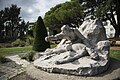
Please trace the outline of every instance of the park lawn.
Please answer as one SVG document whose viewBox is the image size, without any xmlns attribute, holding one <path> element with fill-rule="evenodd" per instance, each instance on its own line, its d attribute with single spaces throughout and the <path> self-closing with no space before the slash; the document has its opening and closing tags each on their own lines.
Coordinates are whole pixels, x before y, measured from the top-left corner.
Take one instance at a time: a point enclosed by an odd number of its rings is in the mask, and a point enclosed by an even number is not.
<svg viewBox="0 0 120 80">
<path fill-rule="evenodd" d="M 52 47 L 50 48 L 53 48 L 58 47 L 56 46 L 58 45 L 54 43 L 54 44 L 49 45 Z"/>
<path fill-rule="evenodd" d="M 21 52 L 25 52 L 32 51 L 32 46 L 28 46 L 24 47 L 17 47 L 5 48 L 0 48 L 0 56 L 4 56 L 9 55 L 15 53 Z M 53 48 L 57 46 L 57 44 L 51 44 L 51 48 Z"/>
<path fill-rule="evenodd" d="M 32 46 L 28 46 L 24 47 L 18 47 L 6 48 L 0 48 L 0 56 L 4 56 L 8 55 L 19 52 L 24 52 L 31 51 L 32 50 Z"/>
<path fill-rule="evenodd" d="M 120 61 L 120 50 L 111 50 L 110 53 L 110 57 L 116 59 Z"/>
<path fill-rule="evenodd" d="M 24 52 L 31 51 L 32 50 L 32 46 L 29 46 L 25 47 L 20 47 L 6 48 L 0 48 L 0 56 L 4 56 L 14 53 L 20 52 Z M 110 57 L 115 59 L 120 60 L 120 50 L 111 50 L 110 53 Z M 57 45 L 52 45 L 52 47 L 55 47 Z"/>
</svg>

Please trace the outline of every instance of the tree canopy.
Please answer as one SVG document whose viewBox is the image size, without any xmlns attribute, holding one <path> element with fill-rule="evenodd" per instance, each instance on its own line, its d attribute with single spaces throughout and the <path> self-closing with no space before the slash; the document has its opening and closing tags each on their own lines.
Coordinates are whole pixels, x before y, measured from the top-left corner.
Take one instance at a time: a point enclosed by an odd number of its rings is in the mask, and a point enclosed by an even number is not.
<svg viewBox="0 0 120 80">
<path fill-rule="evenodd" d="M 62 4 L 59 4 L 54 7 L 49 10 L 51 11 L 48 11 L 45 15 L 44 20 L 46 27 L 49 27 L 54 28 L 58 27 L 58 28 L 65 24 L 67 24 L 71 26 L 78 26 L 78 23 L 82 23 L 80 22 L 83 21 L 83 14 L 81 5 L 73 1 L 69 2 L 66 2 Z"/>
</svg>

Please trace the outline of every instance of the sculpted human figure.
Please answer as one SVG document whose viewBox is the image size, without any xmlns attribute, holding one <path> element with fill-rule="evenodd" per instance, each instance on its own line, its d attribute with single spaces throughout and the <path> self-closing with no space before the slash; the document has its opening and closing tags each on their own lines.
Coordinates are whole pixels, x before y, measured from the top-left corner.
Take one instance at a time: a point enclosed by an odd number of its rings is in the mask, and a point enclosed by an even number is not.
<svg viewBox="0 0 120 80">
<path fill-rule="evenodd" d="M 50 36 L 46 37 L 46 41 L 49 41 L 61 39 L 66 39 L 72 43 L 72 44 L 77 43 L 82 43 L 88 46 L 90 46 L 90 44 L 88 40 L 78 31 L 79 30 L 75 28 L 71 28 L 67 25 L 63 25 L 61 29 L 61 32 L 60 33 L 55 35 L 56 36 Z"/>
<path fill-rule="evenodd" d="M 80 58 L 81 57 L 89 54 L 91 58 L 96 59 L 98 59 L 98 55 L 94 49 L 93 49 L 91 44 L 90 43 L 78 30 L 79 29 L 74 28 L 70 28 L 68 25 L 64 25 L 63 27 L 62 25 L 61 32 L 62 33 L 57 34 L 54 36 L 49 36 L 44 39 L 47 41 L 57 40 L 60 39 L 65 39 L 67 40 L 65 44 L 59 47 L 53 49 L 49 49 L 45 51 L 46 54 L 50 54 L 57 53 L 57 54 L 62 53 L 68 51 L 74 53 L 72 54 L 77 54 L 73 56 L 72 57 L 70 56 L 67 57 L 69 58 L 61 60 L 54 62 L 57 64 L 61 64 L 73 61 Z"/>
</svg>

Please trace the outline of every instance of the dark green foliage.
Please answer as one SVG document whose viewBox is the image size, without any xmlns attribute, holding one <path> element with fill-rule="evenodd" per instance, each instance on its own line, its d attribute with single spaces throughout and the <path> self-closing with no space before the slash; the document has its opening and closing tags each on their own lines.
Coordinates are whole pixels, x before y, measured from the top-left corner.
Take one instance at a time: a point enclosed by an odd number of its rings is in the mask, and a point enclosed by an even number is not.
<svg viewBox="0 0 120 80">
<path fill-rule="evenodd" d="M 0 43 L 0 48 L 7 48 L 12 47 L 12 44 L 10 43 Z"/>
<path fill-rule="evenodd" d="M 21 34 L 17 37 L 20 38 L 21 40 L 25 40 L 26 34 L 24 33 L 27 33 L 28 29 L 28 24 L 30 23 L 26 23 L 24 20 L 20 23 L 22 24 L 19 24 L 19 34 Z"/>
<path fill-rule="evenodd" d="M 59 4 L 54 7 L 50 9 L 51 10 L 46 13 L 44 18 L 45 26 L 51 28 L 61 28 L 62 25 L 67 24 L 70 26 L 74 26 L 73 25 L 78 27 L 78 24 L 82 22 L 80 21 L 83 21 L 83 14 L 81 5 L 79 3 L 72 1 L 71 2 L 67 2 L 62 4 Z"/>
<path fill-rule="evenodd" d="M 43 21 L 41 17 L 38 17 L 38 18 L 35 29 L 35 37 L 33 46 L 33 50 L 38 51 L 44 51 L 48 48 L 50 48 L 50 46 L 49 42 L 47 42 L 46 43 L 45 38 L 47 35 L 47 31 Z"/>
<path fill-rule="evenodd" d="M 26 23 L 29 24 L 28 28 L 27 35 L 31 37 L 34 37 L 34 33 L 33 35 L 34 31 L 33 31 L 36 25 L 36 23 Z"/>
<path fill-rule="evenodd" d="M 19 39 L 15 40 L 13 43 L 12 41 L 12 46 L 15 47 L 24 47 L 26 44 L 26 42 Z"/>
<path fill-rule="evenodd" d="M 24 59 L 28 61 L 34 61 L 33 58 L 36 52 L 32 51 L 29 52 L 24 54 L 19 55 L 21 59 Z"/>
<path fill-rule="evenodd" d="M 17 5 L 11 5 L 10 7 L 6 7 L 5 9 L 0 11 L 0 42 L 10 42 L 15 40 L 19 37 L 21 39 L 23 39 L 24 38 L 26 34 L 25 33 L 27 30 L 27 25 L 24 20 L 22 21 L 20 16 L 20 12 L 21 8 L 17 7 Z"/>
<path fill-rule="evenodd" d="M 29 36 L 33 37 L 34 35 L 33 34 L 33 30 L 28 30 L 28 36 Z"/>
<path fill-rule="evenodd" d="M 10 61 L 9 59 L 5 58 L 5 57 L 0 55 L 0 63 L 4 63 Z"/>
<path fill-rule="evenodd" d="M 26 41 L 26 46 L 33 45 L 34 38 L 30 36 L 27 36 Z"/>
</svg>

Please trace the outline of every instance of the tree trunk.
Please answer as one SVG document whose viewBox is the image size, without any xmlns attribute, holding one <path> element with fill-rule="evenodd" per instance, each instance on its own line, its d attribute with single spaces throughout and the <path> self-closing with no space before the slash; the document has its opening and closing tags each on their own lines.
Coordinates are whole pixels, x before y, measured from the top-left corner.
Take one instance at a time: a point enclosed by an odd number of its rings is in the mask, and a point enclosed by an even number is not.
<svg viewBox="0 0 120 80">
<path fill-rule="evenodd" d="M 118 38 L 119 38 L 119 34 L 120 30 L 118 26 L 115 30 L 115 36 L 113 37 Z"/>
<path fill-rule="evenodd" d="M 115 37 L 118 38 L 120 34 L 120 4 L 119 0 L 115 1 L 117 2 L 116 5 L 116 9 L 117 21 L 117 28 L 114 30 L 116 30 Z"/>
</svg>

